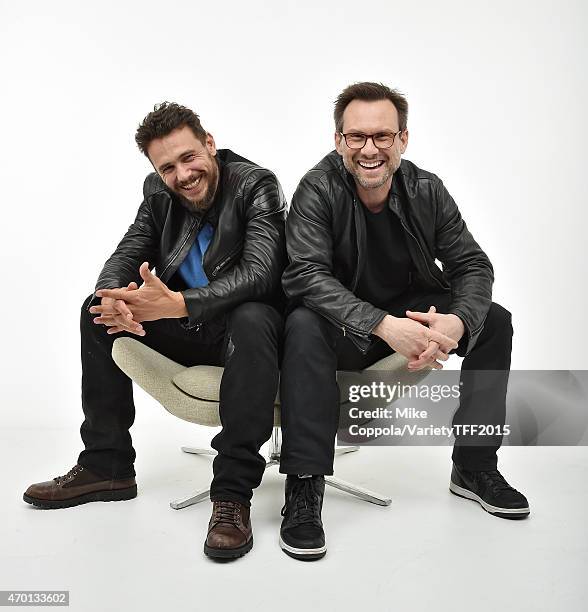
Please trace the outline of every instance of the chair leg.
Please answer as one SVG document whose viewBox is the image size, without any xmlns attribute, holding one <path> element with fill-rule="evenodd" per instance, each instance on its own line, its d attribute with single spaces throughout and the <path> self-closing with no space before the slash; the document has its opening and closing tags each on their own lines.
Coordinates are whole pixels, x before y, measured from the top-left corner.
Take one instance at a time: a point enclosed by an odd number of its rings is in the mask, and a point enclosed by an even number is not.
<svg viewBox="0 0 588 612">
<path fill-rule="evenodd" d="M 182 509 L 200 502 L 208 498 L 210 493 L 210 488 L 208 488 L 199 490 L 193 495 L 187 498 L 173 501 L 170 502 L 170 508 L 177 510 Z M 214 456 L 217 454 L 215 450 L 182 446 L 181 450 L 186 453 L 200 455 L 205 455 Z"/>
<path fill-rule="evenodd" d="M 192 447 L 181 447 L 181 450 L 186 453 L 192 454 L 203 455 L 210 455 L 214 456 L 217 455 L 217 452 L 213 450 L 209 449 L 204 449 Z"/>
<path fill-rule="evenodd" d="M 391 499 L 376 493 L 331 476 L 325 476 L 325 483 L 332 487 L 353 495 L 363 500 L 377 505 L 386 506 L 391 505 Z M 280 463 L 280 453 L 281 441 L 279 428 L 275 427 L 272 437 L 270 439 L 269 457 L 266 463 L 266 469 Z M 210 488 L 200 490 L 194 495 L 182 500 L 173 501 L 169 504 L 174 510 L 182 509 L 200 502 L 209 498 Z M 181 451 L 192 454 L 216 456 L 217 452 L 210 449 L 204 449 L 189 447 L 181 447 Z M 338 456 L 358 451 L 360 446 L 335 447 L 335 455 Z"/>
<path fill-rule="evenodd" d="M 349 453 L 359 451 L 360 447 L 358 446 L 347 446 L 345 447 L 336 447 L 335 450 L 335 456 L 338 456 Z"/>
<path fill-rule="evenodd" d="M 385 506 L 390 505 L 392 500 L 390 498 L 384 497 L 367 489 L 359 487 L 347 482 L 331 476 L 325 476 L 325 484 L 340 490 L 351 494 L 361 499 L 378 505 Z"/>
<path fill-rule="evenodd" d="M 210 488 L 208 488 L 197 491 L 194 495 L 184 499 L 181 499 L 170 502 L 170 508 L 177 510 L 182 509 L 203 501 L 209 497 L 210 493 Z M 181 447 L 182 451 L 190 454 L 207 455 L 215 456 L 217 452 L 210 449 L 203 449 L 191 447 Z M 266 463 L 266 469 L 275 465 L 279 465 L 279 461 L 274 459 L 269 459 Z"/>
<path fill-rule="evenodd" d="M 210 497 L 210 488 L 206 488 L 199 491 L 194 495 L 190 497 L 170 502 L 170 508 L 177 510 L 182 509 L 200 502 Z"/>
</svg>

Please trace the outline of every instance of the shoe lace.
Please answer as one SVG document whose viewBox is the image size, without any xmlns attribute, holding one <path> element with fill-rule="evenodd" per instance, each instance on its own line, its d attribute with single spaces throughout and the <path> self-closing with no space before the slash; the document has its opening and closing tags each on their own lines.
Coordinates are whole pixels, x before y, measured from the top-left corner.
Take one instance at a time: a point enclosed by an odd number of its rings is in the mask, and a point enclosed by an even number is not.
<svg viewBox="0 0 588 612">
<path fill-rule="evenodd" d="M 57 484 L 60 484 L 69 480 L 73 479 L 79 472 L 83 471 L 83 466 L 76 464 L 73 468 L 69 470 L 67 474 L 54 478 Z"/>
<path fill-rule="evenodd" d="M 304 478 L 295 483 L 291 491 L 289 501 L 284 506 L 281 511 L 282 517 L 287 515 L 293 527 L 304 523 L 311 523 L 321 527 L 320 512 L 320 498 L 318 493 L 316 492 L 312 478 Z"/>
<path fill-rule="evenodd" d="M 213 506 L 213 514 L 212 521 L 216 524 L 222 523 L 237 527 L 239 525 L 241 518 L 240 511 L 240 507 L 236 502 L 228 501 L 216 501 Z"/>
<path fill-rule="evenodd" d="M 480 472 L 482 479 L 485 483 L 491 490 L 495 492 L 504 491 L 514 491 L 513 487 L 507 482 L 498 470 L 493 470 L 487 471 Z"/>
</svg>

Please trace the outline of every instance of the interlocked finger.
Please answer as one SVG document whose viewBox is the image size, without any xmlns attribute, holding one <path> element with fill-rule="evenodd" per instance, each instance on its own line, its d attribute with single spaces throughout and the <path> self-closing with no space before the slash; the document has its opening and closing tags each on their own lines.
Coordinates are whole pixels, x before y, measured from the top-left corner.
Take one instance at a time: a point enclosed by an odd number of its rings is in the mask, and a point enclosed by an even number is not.
<svg viewBox="0 0 588 612">
<path fill-rule="evenodd" d="M 445 361 L 448 359 L 448 355 L 440 350 L 438 342 L 433 341 L 429 341 L 429 347 L 416 359 L 409 362 L 408 367 L 411 370 L 419 370 L 428 367 L 435 369 L 442 369 L 443 365 L 437 360 Z"/>
<path fill-rule="evenodd" d="M 437 342 L 429 340 L 428 346 L 419 357 L 419 361 L 427 362 L 435 358 L 436 353 L 439 351 L 439 345 Z"/>
<path fill-rule="evenodd" d="M 104 315 L 94 318 L 94 323 L 98 324 L 102 324 L 110 328 L 114 327 L 119 328 L 119 331 L 126 331 L 140 335 L 142 335 L 143 329 L 142 325 L 133 321 L 132 318 L 122 316 L 119 314 L 117 315 Z"/>
<path fill-rule="evenodd" d="M 449 355 L 446 353 L 445 353 L 440 349 L 439 349 L 434 356 L 435 358 L 436 359 L 440 361 L 446 361 L 449 359 Z"/>
</svg>

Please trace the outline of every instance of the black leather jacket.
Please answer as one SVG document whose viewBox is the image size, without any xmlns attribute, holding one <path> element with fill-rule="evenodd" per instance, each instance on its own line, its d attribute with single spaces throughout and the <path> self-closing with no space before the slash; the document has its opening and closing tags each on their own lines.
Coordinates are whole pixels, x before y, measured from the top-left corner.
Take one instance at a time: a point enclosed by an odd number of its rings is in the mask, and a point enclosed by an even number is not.
<svg viewBox="0 0 588 612">
<path fill-rule="evenodd" d="M 387 313 L 354 296 L 365 259 L 365 221 L 352 177 L 345 169 L 341 157 L 334 150 L 303 177 L 293 197 L 287 223 L 286 234 L 289 263 L 283 277 L 283 288 L 294 305 L 302 304 L 318 312 L 343 330 L 362 351 L 366 351 L 373 340 L 369 334 Z M 472 349 L 481 330 L 492 300 L 493 269 L 490 261 L 469 232 L 454 201 L 436 175 L 420 169 L 409 161 L 402 159 L 387 206 L 398 216 L 407 235 L 407 244 L 416 269 L 415 284 L 424 292 L 452 292 L 452 301 L 450 311 L 462 319 L 466 332 L 462 345 L 467 353 Z M 443 271 L 435 263 L 436 258 L 443 264 Z"/>
<path fill-rule="evenodd" d="M 140 206 L 135 220 L 105 265 L 96 284 L 96 289 L 124 287 L 132 281 L 142 284 L 138 270 L 142 262 L 148 261 L 150 269 L 155 267 L 159 278 L 173 290 L 181 290 L 188 310 L 188 327 L 193 327 L 224 313 L 246 301 L 262 301 L 279 305 L 281 292 L 280 279 L 286 260 L 284 230 L 286 202 L 280 186 L 273 173 L 252 163 L 228 150 L 218 150 L 219 178 L 217 193 L 212 207 L 204 216 L 189 211 L 167 187 L 155 172 L 147 176 L 143 188 L 144 200 Z M 188 289 L 176 272 L 192 245 L 202 224 L 207 221 L 215 227 L 213 238 L 203 258 L 203 268 L 210 282 L 208 286 Z"/>
</svg>

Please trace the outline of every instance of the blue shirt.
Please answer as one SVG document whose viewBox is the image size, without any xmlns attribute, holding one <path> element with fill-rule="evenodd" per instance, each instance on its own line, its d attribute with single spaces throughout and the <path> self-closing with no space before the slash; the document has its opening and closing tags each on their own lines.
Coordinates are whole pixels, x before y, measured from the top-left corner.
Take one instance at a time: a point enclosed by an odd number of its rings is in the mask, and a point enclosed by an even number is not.
<svg viewBox="0 0 588 612">
<path fill-rule="evenodd" d="M 203 257 L 212 239 L 214 233 L 214 229 L 210 223 L 206 223 L 200 230 L 192 246 L 178 270 L 179 273 L 190 289 L 193 288 L 206 286 L 210 283 L 203 269 Z"/>
</svg>

